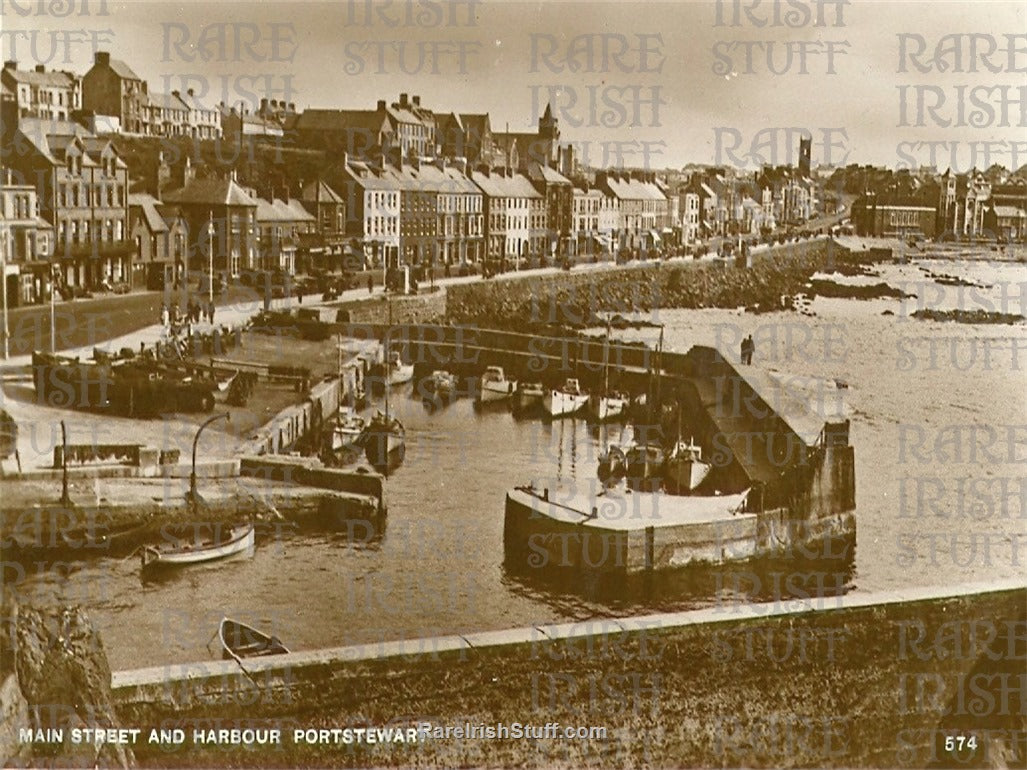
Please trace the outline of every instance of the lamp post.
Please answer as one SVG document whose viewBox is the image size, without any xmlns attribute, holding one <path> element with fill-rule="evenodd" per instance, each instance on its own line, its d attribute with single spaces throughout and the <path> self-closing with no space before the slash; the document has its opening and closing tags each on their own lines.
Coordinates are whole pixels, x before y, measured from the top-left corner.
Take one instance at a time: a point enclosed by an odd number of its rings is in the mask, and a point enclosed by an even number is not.
<svg viewBox="0 0 1027 770">
<path fill-rule="evenodd" d="M 212 214 L 212 210 L 209 211 L 208 232 L 208 258 L 209 264 L 208 287 L 208 294 L 209 306 L 213 306 L 214 289 L 213 288 L 213 246 L 214 228 Z"/>
<path fill-rule="evenodd" d="M 0 233 L 0 277 L 2 277 L 3 327 L 3 357 L 6 361 L 9 356 L 9 344 L 8 305 L 7 282 L 7 236 L 6 227 L 4 231 Z"/>
<path fill-rule="evenodd" d="M 56 355 L 55 315 L 55 302 L 56 274 L 57 266 L 52 264 L 50 272 L 50 330 L 51 352 Z"/>
<path fill-rule="evenodd" d="M 192 457 L 190 479 L 190 488 L 189 492 L 190 500 L 195 508 L 197 500 L 197 490 L 196 459 L 198 442 L 201 434 L 206 427 L 217 420 L 222 419 L 230 420 L 230 413 L 228 412 L 211 417 L 201 424 L 195 435 L 192 448 Z"/>
</svg>

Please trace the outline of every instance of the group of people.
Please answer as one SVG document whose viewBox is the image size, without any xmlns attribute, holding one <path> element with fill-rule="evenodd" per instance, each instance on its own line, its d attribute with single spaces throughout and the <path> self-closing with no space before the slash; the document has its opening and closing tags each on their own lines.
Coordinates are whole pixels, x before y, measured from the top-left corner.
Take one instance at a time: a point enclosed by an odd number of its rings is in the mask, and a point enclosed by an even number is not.
<svg viewBox="0 0 1027 770">
<path fill-rule="evenodd" d="M 198 323 L 203 319 L 214 325 L 215 309 L 214 303 L 202 303 L 196 300 L 190 299 L 187 306 L 185 317 L 181 315 L 177 304 L 172 304 L 169 310 L 167 303 L 162 303 L 160 311 L 159 323 L 166 329 L 171 328 L 172 324 L 179 325 L 185 322 L 191 324 Z"/>
<path fill-rule="evenodd" d="M 751 365 L 755 349 L 755 344 L 751 334 L 741 341 L 740 351 L 742 364 L 747 365 Z"/>
</svg>

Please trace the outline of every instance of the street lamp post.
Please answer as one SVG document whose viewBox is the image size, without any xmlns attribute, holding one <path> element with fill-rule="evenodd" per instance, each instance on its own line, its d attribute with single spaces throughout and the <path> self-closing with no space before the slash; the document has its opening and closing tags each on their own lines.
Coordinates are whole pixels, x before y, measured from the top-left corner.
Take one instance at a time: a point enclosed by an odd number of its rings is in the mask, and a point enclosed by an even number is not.
<svg viewBox="0 0 1027 770">
<path fill-rule="evenodd" d="M 208 287 L 208 298 L 209 304 L 212 308 L 214 295 L 213 280 L 213 244 L 214 228 L 212 214 L 212 209 L 209 213 L 208 230 L 208 258 L 209 264 Z"/>
<path fill-rule="evenodd" d="M 7 245 L 6 232 L 0 232 L 0 274 L 2 274 L 3 330 L 3 357 L 6 361 L 9 356 L 9 344 L 8 340 L 9 336 L 8 313 L 7 272 Z"/>
<path fill-rule="evenodd" d="M 195 435 L 192 448 L 192 457 L 190 479 L 190 487 L 189 494 L 191 502 L 195 508 L 197 500 L 197 490 L 196 459 L 198 442 L 201 434 L 206 427 L 217 420 L 222 419 L 230 420 L 230 412 L 219 414 L 208 419 L 200 426 Z"/>
</svg>

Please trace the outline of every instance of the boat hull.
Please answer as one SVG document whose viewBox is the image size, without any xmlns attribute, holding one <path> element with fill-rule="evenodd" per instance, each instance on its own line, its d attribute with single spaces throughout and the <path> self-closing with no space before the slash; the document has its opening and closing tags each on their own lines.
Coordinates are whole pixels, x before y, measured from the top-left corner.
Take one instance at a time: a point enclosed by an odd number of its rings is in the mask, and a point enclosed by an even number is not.
<svg viewBox="0 0 1027 770">
<path fill-rule="evenodd" d="M 286 654 L 290 651 L 276 637 L 264 633 L 243 623 L 226 618 L 221 621 L 219 629 L 219 637 L 222 647 L 222 659 L 240 659 L 282 654 Z"/>
<path fill-rule="evenodd" d="M 550 417 L 556 417 L 572 415 L 578 412 L 587 404 L 588 396 L 583 394 L 573 394 L 558 390 L 547 390 L 543 397 L 543 408 Z"/>
<path fill-rule="evenodd" d="M 365 456 L 369 463 L 376 468 L 386 468 L 393 467 L 403 460 L 405 453 L 405 438 L 389 431 L 369 431 L 364 441 Z"/>
<path fill-rule="evenodd" d="M 509 381 L 503 382 L 484 382 L 480 384 L 478 396 L 479 403 L 489 403 L 503 400 L 513 397 L 516 391 L 516 383 Z"/>
<path fill-rule="evenodd" d="M 687 494 L 695 490 L 710 473 L 711 467 L 710 463 L 672 457 L 667 460 L 664 472 L 664 485 L 667 491 L 676 494 Z"/>
<path fill-rule="evenodd" d="M 253 549 L 255 544 L 255 533 L 253 524 L 248 524 L 239 533 L 235 533 L 226 542 L 208 547 L 202 546 L 194 548 L 189 546 L 164 549 L 152 546 L 145 547 L 142 552 L 142 566 L 144 570 L 180 567 L 217 560 Z"/>
<path fill-rule="evenodd" d="M 626 411 L 628 403 L 627 399 L 621 397 L 609 396 L 603 396 L 590 400 L 590 412 L 597 422 L 603 422 L 615 420 L 622 418 Z"/>
</svg>

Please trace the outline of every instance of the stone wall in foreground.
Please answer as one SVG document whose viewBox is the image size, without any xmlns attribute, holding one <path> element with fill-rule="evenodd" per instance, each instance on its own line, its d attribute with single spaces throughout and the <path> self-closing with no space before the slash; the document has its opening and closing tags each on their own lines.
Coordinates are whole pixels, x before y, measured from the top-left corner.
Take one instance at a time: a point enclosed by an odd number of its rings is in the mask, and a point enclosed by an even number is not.
<svg viewBox="0 0 1027 770">
<path fill-rule="evenodd" d="M 114 696 L 123 725 L 181 727 L 189 737 L 196 726 L 280 728 L 283 738 L 277 746 L 198 746 L 189 738 L 179 747 L 136 748 L 143 766 L 363 767 L 367 766 L 668 767 L 870 767 L 989 766 L 1003 752 L 1005 766 L 1023 766 L 1026 713 L 1024 699 L 1027 591 L 1020 580 L 1000 584 L 955 586 L 758 604 L 727 600 L 707 610 L 609 619 L 320 650 L 246 661 L 246 673 L 232 662 L 213 661 L 115 673 Z M 451 738 L 403 744 L 295 743 L 293 728 L 405 727 L 425 722 L 439 725 L 550 724 L 606 727 L 605 740 L 496 740 Z M 977 749 L 957 757 L 944 751 L 945 735 L 976 736 Z"/>
</svg>

